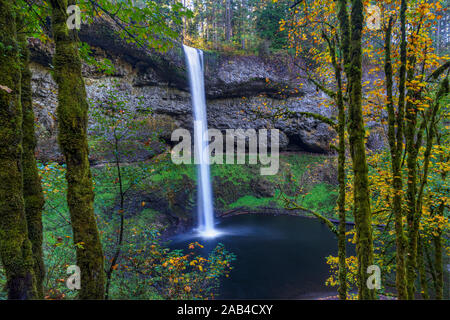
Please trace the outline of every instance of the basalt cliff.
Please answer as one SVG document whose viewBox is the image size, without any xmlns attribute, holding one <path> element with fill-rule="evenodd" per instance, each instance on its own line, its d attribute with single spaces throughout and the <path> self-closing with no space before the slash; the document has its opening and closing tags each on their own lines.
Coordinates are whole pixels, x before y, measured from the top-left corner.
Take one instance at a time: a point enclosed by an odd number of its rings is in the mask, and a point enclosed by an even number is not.
<svg viewBox="0 0 450 320">
<path fill-rule="evenodd" d="M 206 51 L 204 55 L 205 69 L 205 84 L 207 99 L 209 127 L 221 130 L 229 129 L 268 128 L 280 129 L 280 150 L 328 153 L 330 143 L 334 136 L 333 130 L 320 121 L 302 116 L 294 117 L 288 120 L 261 119 L 255 116 L 256 108 L 287 108 L 294 111 L 317 113 L 329 117 L 335 117 L 334 109 L 319 107 L 322 97 L 310 83 L 299 79 L 299 72 L 290 59 L 284 56 L 273 56 L 269 57 L 228 55 Z M 143 101 L 141 108 L 152 111 L 152 123 L 159 130 L 164 141 L 170 144 L 170 134 L 176 128 L 184 128 L 192 130 L 193 124 L 190 96 L 183 53 L 180 46 L 176 45 L 167 52 L 161 53 L 141 48 L 123 41 L 106 22 L 99 22 L 90 26 L 83 26 L 79 33 L 80 39 L 91 46 L 94 58 L 99 61 L 105 58 L 110 60 L 114 66 L 114 72 L 110 74 L 101 73 L 96 66 L 87 63 L 83 64 L 83 74 L 89 99 L 101 100 L 113 85 L 118 86 L 120 93 L 127 97 L 130 105 Z M 57 129 L 56 117 L 57 89 L 51 75 L 53 49 L 51 45 L 46 45 L 35 39 L 30 39 L 30 47 L 32 55 L 32 80 L 34 108 L 38 124 L 38 155 L 43 160 L 62 160 L 56 141 Z M 136 152 L 136 160 L 145 160 L 153 155 Z M 150 132 L 143 132 L 143 139 Z M 95 155 L 91 155 L 92 161 L 96 161 Z"/>
</svg>

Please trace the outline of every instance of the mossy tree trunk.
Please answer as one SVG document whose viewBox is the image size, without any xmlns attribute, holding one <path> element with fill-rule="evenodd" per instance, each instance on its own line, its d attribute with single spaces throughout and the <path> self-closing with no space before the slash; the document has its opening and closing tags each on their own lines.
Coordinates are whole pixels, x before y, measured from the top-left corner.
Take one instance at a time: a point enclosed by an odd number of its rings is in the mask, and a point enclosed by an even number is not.
<svg viewBox="0 0 450 320">
<path fill-rule="evenodd" d="M 434 277 L 435 299 L 440 300 L 444 299 L 444 270 L 443 249 L 444 251 L 443 242 L 443 233 L 441 228 L 438 229 L 433 237 L 433 241 L 435 258 L 435 273 L 431 273 Z M 444 198 L 437 209 L 437 215 L 444 218 L 445 202 Z M 442 133 L 438 132 L 437 131 L 436 136 L 437 144 L 441 150 L 442 142 Z M 450 157 L 440 153 L 439 158 L 440 162 L 444 163 L 450 161 Z M 447 175 L 447 171 L 441 171 L 441 180 L 446 182 Z M 449 84 L 448 79 L 444 83 L 447 88 L 447 93 L 449 90 Z M 434 267 L 433 266 L 430 257 L 430 268 Z"/>
<path fill-rule="evenodd" d="M 397 112 L 394 110 L 393 91 L 393 75 L 391 59 L 391 40 L 393 20 L 391 18 L 387 27 L 385 37 L 385 69 L 387 96 L 388 126 L 388 138 L 391 156 L 391 165 L 393 180 L 393 197 L 392 208 L 394 220 L 396 239 L 396 286 L 398 299 L 403 300 L 407 298 L 406 292 L 405 263 L 405 243 L 403 227 L 402 193 L 403 195 L 402 170 L 401 166 L 403 147 L 403 135 L 404 97 L 399 99 L 400 103 Z M 401 51 L 406 42 L 405 38 L 405 19 L 406 4 L 403 4 L 401 10 L 402 38 Z M 399 86 L 400 90 L 404 90 L 405 86 L 405 79 L 404 74 L 400 76 L 401 81 Z M 406 68 L 406 60 L 401 60 L 401 74 Z"/>
<path fill-rule="evenodd" d="M 21 88 L 21 72 L 18 43 L 17 39 L 15 2 L 7 0 L 0 0 L 0 123 L 0 251 L 0 255 L 7 279 L 8 299 L 32 299 L 37 295 L 34 283 L 33 258 L 30 242 L 28 238 L 27 223 L 25 215 L 23 193 L 22 154 L 22 111 L 20 98 Z"/>
<path fill-rule="evenodd" d="M 339 220 L 338 237 L 339 274 L 339 296 L 341 300 L 346 300 L 347 296 L 347 281 L 346 252 L 346 211 L 345 206 L 346 196 L 345 192 L 346 185 L 345 162 L 345 155 L 346 151 L 345 140 L 345 132 L 346 122 L 345 109 L 342 91 L 341 66 L 336 64 L 336 77 L 338 85 L 338 97 L 337 95 L 338 103 L 338 134 L 339 138 L 338 151 L 338 178 L 339 186 L 338 209 Z"/>
<path fill-rule="evenodd" d="M 436 235 L 433 237 L 433 241 L 435 252 L 436 279 L 435 286 L 435 299 L 439 300 L 443 300 L 444 284 L 443 258 L 442 231 L 438 230 Z"/>
<path fill-rule="evenodd" d="M 349 123 L 348 127 L 349 135 L 350 152 L 352 160 L 354 176 L 354 212 L 357 240 L 358 276 L 358 296 L 360 300 L 371 299 L 375 299 L 375 289 L 368 289 L 367 282 L 369 276 L 367 272 L 369 266 L 373 265 L 373 247 L 371 218 L 370 195 L 368 177 L 368 168 L 366 159 L 365 140 L 365 132 L 362 106 L 362 34 L 364 19 L 364 6 L 362 0 L 353 0 L 352 4 L 350 20 L 351 24 L 350 33 L 350 61 L 348 78 L 350 89 Z"/>
<path fill-rule="evenodd" d="M 422 178 L 417 197 L 417 210 L 420 220 L 422 213 L 423 199 L 425 187 L 427 183 L 431 156 L 431 153 L 436 135 L 436 125 L 439 120 L 437 119 L 440 108 L 440 99 L 449 93 L 449 81 L 447 76 L 441 83 L 432 108 L 428 110 L 428 116 L 423 119 L 423 126 L 427 126 L 426 134 L 426 146 L 424 154 L 424 161 Z M 433 241 L 435 245 L 436 285 L 436 299 L 442 299 L 443 267 L 441 243 L 441 229 L 439 228 L 436 235 L 433 235 Z M 425 277 L 425 272 L 423 264 L 423 251 L 419 249 L 418 252 L 418 259 L 420 275 L 422 280 L 422 273 Z M 424 288 L 422 285 L 422 293 L 424 298 L 428 298 L 428 292 L 423 293 Z M 446 174 L 442 175 L 443 181 L 445 181 Z M 440 206 L 438 210 L 439 213 L 443 213 Z"/>
<path fill-rule="evenodd" d="M 79 295 L 79 299 L 103 299 L 105 291 L 104 259 L 93 207 L 94 198 L 92 177 L 88 157 L 87 128 L 88 118 L 88 105 L 84 82 L 81 72 L 81 62 L 78 51 L 78 40 L 75 31 L 69 31 L 66 24 L 67 18 L 66 12 L 68 4 L 68 0 L 51 0 L 52 14 L 52 26 L 56 49 L 54 57 L 55 79 L 58 86 L 58 106 L 57 110 L 59 131 L 58 141 L 65 158 L 67 169 L 66 177 L 68 184 L 67 200 L 70 212 L 74 241 L 77 246 L 76 253 L 78 266 L 81 270 L 81 289 Z"/>
<path fill-rule="evenodd" d="M 418 115 L 418 109 L 415 102 L 421 99 L 421 90 L 413 88 L 408 90 L 406 108 L 406 126 L 405 134 L 408 178 L 406 195 L 408 231 L 407 264 L 406 272 L 407 280 L 407 289 L 408 299 L 414 299 L 416 290 L 415 285 L 417 277 L 418 259 L 418 255 L 423 253 L 418 248 L 420 222 L 422 217 L 422 204 L 425 187 L 427 183 L 431 154 L 433 143 L 436 133 L 437 118 L 440 107 L 440 99 L 449 92 L 449 87 L 448 78 L 444 78 L 440 85 L 434 104 L 428 110 L 417 129 Z M 426 133 L 426 144 L 423 162 L 423 170 L 419 184 L 417 172 L 418 164 L 418 153 L 424 139 L 423 138 L 424 133 Z M 416 56 L 411 56 L 409 63 L 412 67 L 408 72 L 408 81 L 414 80 L 414 67 L 416 60 Z M 420 79 L 423 80 L 423 73 Z"/>
<path fill-rule="evenodd" d="M 414 105 L 410 103 L 405 103 L 406 99 L 406 77 L 410 82 L 414 75 L 414 68 L 415 62 L 410 59 L 409 71 L 407 68 L 407 59 L 406 22 L 407 0 L 402 0 L 401 5 L 401 39 L 400 56 L 401 62 L 399 78 L 399 112 L 404 112 L 405 120 L 399 116 L 398 127 L 397 133 L 403 133 L 404 137 L 397 134 L 398 141 L 405 141 L 408 158 L 407 164 L 408 170 L 408 182 L 406 199 L 407 205 L 406 213 L 408 226 L 408 241 L 404 243 L 405 247 L 406 263 L 405 261 L 406 299 L 413 299 L 414 295 L 414 283 L 416 279 L 416 264 L 417 242 L 413 231 L 414 227 L 416 183 L 416 173 L 415 162 L 417 158 L 417 151 L 414 150 L 415 146 L 414 139 L 417 116 Z M 409 170 L 412 165 L 412 171 Z"/>
<path fill-rule="evenodd" d="M 23 191 L 25 207 L 25 215 L 27 220 L 28 236 L 31 242 L 34 261 L 34 271 L 36 282 L 36 286 L 37 298 L 43 299 L 44 295 L 43 290 L 43 282 L 45 275 L 45 270 L 42 246 L 43 238 L 42 211 L 44 203 L 44 198 L 37 166 L 35 155 L 36 140 L 35 133 L 35 117 L 32 104 L 31 73 L 29 66 L 29 51 L 27 45 L 26 35 L 23 31 L 17 35 L 19 40 L 22 67 L 21 78 L 21 97 L 23 121 L 22 123 L 23 139 L 23 154 L 22 158 L 23 172 Z M 20 25 L 23 27 L 23 20 Z"/>
<path fill-rule="evenodd" d="M 340 275 L 339 274 L 340 284 L 346 278 L 347 270 L 345 270 L 345 274 L 341 269 L 347 268 L 345 262 L 341 261 L 346 253 L 346 241 L 345 234 L 346 230 L 345 193 L 345 156 L 346 152 L 345 141 L 345 130 L 347 123 L 343 94 L 341 69 L 339 64 L 336 74 L 339 92 L 337 97 L 339 114 L 338 117 L 338 134 L 339 138 L 338 155 L 338 178 L 340 186 L 340 189 L 338 201 L 339 221 L 338 244 L 339 250 L 338 250 L 340 265 Z M 338 16 L 340 31 L 339 47 L 340 49 L 341 57 L 344 67 L 344 71 L 347 76 L 347 82 L 348 92 L 351 92 L 351 87 L 352 83 L 349 81 L 350 67 L 350 25 L 349 16 L 347 8 L 348 3 L 347 0 L 339 0 L 338 5 Z M 342 283 L 338 291 L 341 299 L 343 298 L 344 290 L 346 295 L 348 286 L 342 287 Z"/>
<path fill-rule="evenodd" d="M 417 255 L 418 233 L 419 219 L 416 206 L 417 184 L 417 162 L 419 141 L 416 137 L 417 115 L 417 107 L 412 103 L 406 103 L 406 122 L 405 135 L 407 158 L 407 187 L 406 196 L 408 232 L 408 240 L 406 266 L 407 290 L 408 299 L 411 300 L 415 298 L 415 282 L 417 278 L 417 274 L 416 270 L 417 266 Z M 408 94 L 410 100 L 416 94 Z"/>
<path fill-rule="evenodd" d="M 428 285 L 426 272 L 424 260 L 423 258 L 424 254 L 424 247 L 426 244 L 424 243 L 424 239 L 420 238 L 418 242 L 418 258 L 417 260 L 419 273 L 420 275 L 420 284 L 422 297 L 425 301 L 429 299 L 428 289 Z"/>
<path fill-rule="evenodd" d="M 417 199 L 417 207 L 420 214 L 422 210 L 422 200 L 424 192 L 424 188 L 427 182 L 428 172 L 430 161 L 431 151 L 435 137 L 439 145 L 440 142 L 439 134 L 436 127 L 438 121 L 437 117 L 440 109 L 440 102 L 441 98 L 447 95 L 450 91 L 449 84 L 449 78 L 445 77 L 441 82 L 433 107 L 429 112 L 427 134 L 427 142 L 424 157 L 424 169 Z M 436 273 L 435 290 L 435 298 L 439 300 L 443 299 L 443 268 L 442 249 L 443 251 L 442 242 L 442 230 L 439 226 L 432 238 L 435 251 L 435 269 Z M 442 201 L 437 210 L 437 215 L 443 217 L 444 215 L 444 204 Z M 443 171 L 441 174 L 441 180 L 446 182 L 447 172 Z M 448 159 L 443 159 L 441 154 L 440 156 L 442 162 L 448 162 Z M 419 255 L 422 254 L 419 250 Z"/>
<path fill-rule="evenodd" d="M 338 292 L 340 300 L 347 300 L 347 277 L 346 254 L 346 214 L 345 203 L 346 199 L 345 190 L 346 186 L 345 159 L 346 150 L 345 137 L 346 118 L 345 109 L 343 88 L 342 79 L 342 59 L 336 55 L 336 44 L 340 45 L 338 37 L 330 39 L 324 32 L 322 37 L 327 41 L 335 74 L 335 78 L 337 86 L 337 91 L 335 95 L 335 101 L 338 108 L 338 123 L 336 127 L 339 139 L 338 148 L 338 172 L 339 194 L 337 203 L 338 207 L 339 226 L 337 231 L 338 241 L 338 248 L 339 268 L 338 272 L 339 284 Z"/>
</svg>

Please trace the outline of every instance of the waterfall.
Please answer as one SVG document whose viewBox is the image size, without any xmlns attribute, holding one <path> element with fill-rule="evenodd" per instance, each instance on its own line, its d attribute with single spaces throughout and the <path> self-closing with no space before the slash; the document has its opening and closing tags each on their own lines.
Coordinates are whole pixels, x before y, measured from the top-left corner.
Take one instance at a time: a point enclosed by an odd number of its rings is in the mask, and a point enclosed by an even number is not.
<svg viewBox="0 0 450 320">
<path fill-rule="evenodd" d="M 197 198 L 198 216 L 198 229 L 201 234 L 206 237 L 213 237 L 218 234 L 214 227 L 214 215 L 212 190 L 209 161 L 208 132 L 206 109 L 206 102 L 204 84 L 203 59 L 203 51 L 198 49 L 183 45 L 187 64 L 190 84 L 191 97 L 192 101 L 194 117 L 194 145 L 196 158 L 198 159 L 197 171 L 198 183 L 197 190 L 198 194 Z"/>
</svg>

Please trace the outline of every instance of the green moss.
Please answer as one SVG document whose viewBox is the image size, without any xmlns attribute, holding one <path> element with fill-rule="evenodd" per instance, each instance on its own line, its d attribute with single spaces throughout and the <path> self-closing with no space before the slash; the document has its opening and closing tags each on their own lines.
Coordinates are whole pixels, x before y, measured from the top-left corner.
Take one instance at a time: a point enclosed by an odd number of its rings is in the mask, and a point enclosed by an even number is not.
<svg viewBox="0 0 450 320">
<path fill-rule="evenodd" d="M 0 258 L 6 274 L 8 297 L 12 299 L 30 299 L 36 296 L 34 281 L 34 263 L 31 248 L 31 244 L 28 237 L 24 206 L 22 172 L 22 108 L 20 99 L 21 87 L 21 72 L 16 30 L 16 13 L 14 9 L 14 3 L 7 1 L 0 1 L 0 52 L 0 84 L 10 90 L 0 89 L 0 214 Z"/>
<path fill-rule="evenodd" d="M 52 27 L 56 48 L 53 63 L 55 67 L 54 78 L 58 86 L 58 105 L 57 109 L 58 121 L 58 141 L 65 158 L 67 165 L 66 177 L 68 184 L 67 198 L 73 231 L 73 239 L 75 244 L 83 244 L 76 249 L 77 263 L 81 270 L 81 289 L 79 295 L 80 299 L 103 299 L 104 295 L 105 276 L 103 266 L 103 254 L 94 214 L 94 196 L 92 178 L 88 156 L 87 130 L 88 116 L 88 105 L 85 87 L 81 72 L 81 62 L 77 46 L 78 40 L 76 34 L 69 31 L 66 24 L 67 18 L 66 10 L 68 5 L 68 0 L 50 0 L 52 11 Z"/>
<path fill-rule="evenodd" d="M 333 212 L 335 207 L 338 194 L 335 187 L 324 183 L 321 183 L 314 186 L 310 192 L 305 196 L 301 202 L 302 206 L 309 208 L 309 209 L 323 213 L 327 213 L 329 214 Z"/>
<path fill-rule="evenodd" d="M 240 198 L 235 202 L 228 205 L 229 208 L 235 208 L 242 207 L 251 208 L 255 209 L 259 207 L 267 206 L 272 200 L 271 198 L 258 198 L 251 195 L 247 195 Z"/>
<path fill-rule="evenodd" d="M 182 181 L 184 175 L 188 176 L 191 180 L 196 180 L 196 173 L 194 165 L 176 165 L 170 162 L 164 162 L 157 166 L 155 174 L 152 174 L 149 179 L 155 183 L 171 184 L 175 184 L 178 182 Z"/>
<path fill-rule="evenodd" d="M 31 242 L 34 261 L 34 270 L 36 281 L 37 298 L 44 299 L 43 288 L 43 282 L 45 275 L 45 268 L 43 259 L 42 244 L 43 231 L 42 222 L 42 212 L 44 201 L 41 184 L 36 163 L 35 154 L 36 141 L 35 130 L 35 118 L 32 103 L 31 76 L 31 72 L 29 68 L 29 53 L 25 33 L 21 33 L 19 37 L 21 53 L 22 70 L 21 85 L 21 97 L 23 121 L 22 125 L 23 131 L 23 153 L 22 157 L 23 173 L 23 181 L 24 187 L 23 191 L 25 206 L 25 213 L 27 221 L 28 232 L 28 236 Z"/>
<path fill-rule="evenodd" d="M 159 212 L 155 210 L 148 208 L 146 208 L 137 215 L 131 220 L 129 224 L 132 225 L 151 225 L 159 220 L 158 219 Z"/>
<path fill-rule="evenodd" d="M 375 299 L 375 290 L 368 289 L 366 284 L 368 279 L 367 268 L 373 264 L 373 245 L 371 219 L 370 194 L 368 179 L 368 168 L 366 159 L 365 132 L 362 106 L 362 34 L 364 19 L 364 5 L 362 0 L 352 0 L 352 5 L 350 19 L 350 29 L 347 20 L 341 25 L 346 25 L 343 29 L 350 30 L 350 54 L 349 65 L 346 69 L 350 90 L 349 124 L 348 125 L 350 152 L 352 160 L 354 175 L 354 213 L 357 237 L 358 239 L 357 251 L 358 265 L 358 295 L 360 300 Z"/>
</svg>

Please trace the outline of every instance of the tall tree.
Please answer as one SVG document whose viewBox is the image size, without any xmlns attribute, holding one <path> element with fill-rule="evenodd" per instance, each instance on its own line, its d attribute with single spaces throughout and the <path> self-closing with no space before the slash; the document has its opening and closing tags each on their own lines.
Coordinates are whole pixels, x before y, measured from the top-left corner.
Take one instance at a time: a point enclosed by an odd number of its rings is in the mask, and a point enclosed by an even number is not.
<svg viewBox="0 0 450 320">
<path fill-rule="evenodd" d="M 354 176 L 354 213 L 357 241 L 358 275 L 358 295 L 360 300 L 365 299 L 375 299 L 375 291 L 368 288 L 367 281 L 369 276 L 367 272 L 369 266 L 373 265 L 373 247 L 371 217 L 370 196 L 368 177 L 368 168 L 366 159 L 365 136 L 364 122 L 362 108 L 362 34 L 364 19 L 364 5 L 362 0 L 352 0 L 351 14 L 350 18 L 349 64 L 347 77 L 350 90 L 349 99 L 349 123 L 348 128 L 349 136 L 350 152 L 352 160 Z M 342 30 L 349 30 L 345 25 L 349 23 L 349 20 L 343 16 L 342 23 Z"/>
<path fill-rule="evenodd" d="M 52 28 L 56 49 L 54 57 L 54 66 L 55 70 L 54 77 L 58 87 L 58 105 L 57 110 L 59 131 L 58 136 L 59 144 L 65 157 L 67 168 L 66 178 L 68 183 L 67 199 L 72 224 L 74 241 L 77 246 L 76 252 L 77 264 L 81 271 L 81 289 L 79 295 L 79 299 L 104 299 L 105 276 L 103 266 L 104 259 L 93 207 L 94 197 L 92 177 L 88 157 L 87 128 L 88 118 L 88 105 L 84 82 L 81 72 L 81 62 L 78 51 L 78 40 L 75 30 L 69 31 L 66 22 L 68 18 L 67 13 L 68 4 L 74 4 L 74 0 L 50 0 L 52 11 Z"/>
<path fill-rule="evenodd" d="M 391 155 L 393 182 L 393 187 L 394 191 L 392 208 L 394 217 L 396 240 L 396 285 L 398 297 L 400 300 L 406 299 L 405 256 L 405 242 L 403 228 L 403 211 L 402 206 L 403 196 L 402 168 L 403 138 L 404 106 L 405 72 L 406 72 L 406 1 L 402 0 L 401 11 L 401 63 L 399 79 L 400 79 L 399 89 L 400 93 L 397 112 L 394 107 L 393 92 L 393 74 L 391 58 L 391 41 L 393 21 L 392 18 L 389 20 L 385 36 L 385 70 L 388 118 L 388 138 Z"/>
<path fill-rule="evenodd" d="M 331 95 L 334 96 L 335 103 L 338 109 L 338 121 L 336 128 L 338 135 L 339 141 L 337 149 L 338 153 L 338 174 L 339 194 L 337 202 L 337 209 L 339 220 L 339 225 L 337 234 L 338 238 L 338 252 L 339 268 L 338 272 L 339 284 L 338 293 L 341 300 L 347 300 L 347 277 L 346 254 L 346 210 L 345 206 L 346 200 L 346 175 L 345 171 L 346 141 L 345 135 L 346 119 L 343 84 L 342 77 L 342 65 L 343 61 L 336 54 L 336 43 L 339 43 L 337 35 L 335 39 L 331 39 L 326 35 L 325 31 L 322 31 L 322 36 L 326 41 L 328 45 L 331 57 L 332 64 L 335 72 L 335 78 L 337 91 Z"/>
<path fill-rule="evenodd" d="M 225 39 L 227 42 L 231 41 L 232 33 L 232 29 L 233 9 L 233 5 L 231 0 L 225 0 Z"/>
<path fill-rule="evenodd" d="M 28 43 L 26 38 L 25 21 L 20 18 L 20 25 L 18 29 L 18 36 L 20 48 L 21 62 L 21 99 L 23 120 L 22 124 L 23 138 L 23 154 L 22 158 L 23 172 L 23 193 L 25 205 L 25 213 L 27 221 L 28 232 L 28 236 L 31 242 L 34 261 L 34 272 L 36 280 L 36 286 L 37 298 L 43 299 L 43 282 L 45 275 L 45 266 L 44 266 L 42 245 L 43 239 L 42 212 L 44 202 L 44 198 L 36 162 L 35 153 L 36 142 L 35 129 L 35 118 L 32 103 L 31 76 L 31 72 L 29 68 L 29 54 Z"/>
<path fill-rule="evenodd" d="M 30 241 L 29 241 L 24 207 L 22 163 L 22 110 L 20 98 L 21 88 L 21 71 L 19 53 L 19 46 L 17 40 L 16 20 L 17 16 L 15 1 L 1 0 L 0 5 L 0 169 L 0 257 L 6 273 L 8 297 L 10 299 L 30 299 L 35 297 L 36 293 L 34 282 L 34 264 Z"/>
<path fill-rule="evenodd" d="M 343 96 L 341 69 L 342 64 L 336 62 L 335 54 L 333 51 L 333 63 L 335 66 L 335 72 L 337 84 L 337 90 L 338 122 L 338 134 L 339 138 L 338 153 L 338 178 L 339 186 L 338 209 L 339 220 L 338 241 L 339 267 L 339 295 L 341 300 L 345 300 L 347 297 L 347 283 L 346 278 L 347 278 L 346 255 L 346 213 L 345 204 L 346 200 L 345 183 L 346 176 L 345 171 L 345 153 L 346 155 L 345 134 L 346 121 L 345 106 Z"/>
<path fill-rule="evenodd" d="M 438 301 L 444 298 L 444 271 L 443 264 L 443 231 L 439 226 L 436 233 L 433 236 L 433 243 L 435 251 L 436 278 L 435 283 L 435 297 Z M 436 210 L 436 216 L 440 217 L 443 221 L 444 217 L 445 204 L 442 200 Z M 440 149 L 442 148 L 442 140 L 441 133 L 437 133 L 436 136 L 437 143 Z M 450 157 L 445 157 L 442 152 L 439 156 L 442 163 L 447 163 L 450 161 Z M 447 171 L 443 171 L 441 174 L 442 181 L 446 181 L 447 175 Z M 442 84 L 446 87 L 447 92 L 449 92 L 449 82 L 447 77 L 447 81 Z"/>
<path fill-rule="evenodd" d="M 256 17 L 256 29 L 259 37 L 266 41 L 269 41 L 271 47 L 276 49 L 280 49 L 284 48 L 287 44 L 288 36 L 288 30 L 280 30 L 280 21 L 284 20 L 288 13 L 290 2 L 284 1 L 274 3 L 271 1 L 263 1 L 257 10 Z"/>
</svg>

